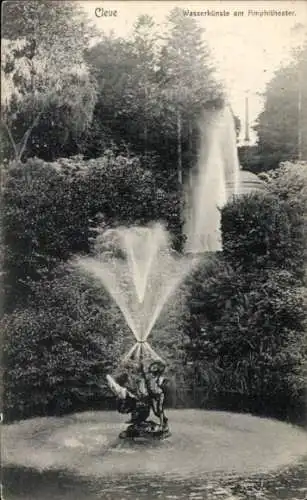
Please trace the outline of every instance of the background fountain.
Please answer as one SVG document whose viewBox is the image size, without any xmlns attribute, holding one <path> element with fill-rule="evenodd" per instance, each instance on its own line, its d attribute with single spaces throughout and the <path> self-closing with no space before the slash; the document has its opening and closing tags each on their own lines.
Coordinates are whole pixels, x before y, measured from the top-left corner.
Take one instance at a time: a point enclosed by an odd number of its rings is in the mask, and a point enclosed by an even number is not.
<svg viewBox="0 0 307 500">
<path fill-rule="evenodd" d="M 240 171 L 236 142 L 236 135 L 233 114 L 228 106 L 220 110 L 210 111 L 204 110 L 203 115 L 199 123 L 200 139 L 200 147 L 198 161 L 192 174 L 192 182 L 186 187 L 188 199 L 185 216 L 186 223 L 184 230 L 187 237 L 185 252 L 196 254 L 221 250 L 220 211 L 230 197 L 237 194 L 239 189 Z"/>
<path fill-rule="evenodd" d="M 207 251 L 215 251 L 221 249 L 220 222 L 220 209 L 225 203 L 230 195 L 236 194 L 239 180 L 239 166 L 237 154 L 234 118 L 228 107 L 214 112 L 204 112 L 200 125 L 201 142 L 198 162 L 193 177 L 186 217 L 185 232 L 187 239 L 184 255 L 179 255 L 172 251 L 168 233 L 159 223 L 148 227 L 122 227 L 105 231 L 97 240 L 95 257 L 81 257 L 76 260 L 76 264 L 101 282 L 108 291 L 119 307 L 136 340 L 135 344 L 126 355 L 126 358 L 144 356 L 159 357 L 150 346 L 147 340 L 163 308 L 172 294 L 199 261 L 199 255 Z M 231 180 L 233 185 L 232 192 L 227 192 L 227 184 Z"/>
</svg>

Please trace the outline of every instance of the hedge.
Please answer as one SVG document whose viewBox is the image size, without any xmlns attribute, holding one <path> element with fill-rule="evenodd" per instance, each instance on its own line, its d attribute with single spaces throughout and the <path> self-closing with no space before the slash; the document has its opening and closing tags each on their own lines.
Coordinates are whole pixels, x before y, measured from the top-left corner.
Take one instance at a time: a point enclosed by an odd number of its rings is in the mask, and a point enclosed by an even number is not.
<svg viewBox="0 0 307 500">
<path fill-rule="evenodd" d="M 257 193 L 231 201 L 222 211 L 223 253 L 212 260 L 210 266 L 205 262 L 202 269 L 194 275 L 190 299 L 190 320 L 187 325 L 190 338 L 190 358 L 195 364 L 195 371 L 200 383 L 210 393 L 238 396 L 259 402 L 258 408 L 265 406 L 265 411 L 271 414 L 281 411 L 284 415 L 293 406 L 298 407 L 302 416 L 305 412 L 305 397 L 307 347 L 306 326 L 306 291 L 300 278 L 303 273 L 301 258 L 296 249 L 303 247 L 303 231 L 293 232 L 294 206 L 271 194 L 265 195 Z"/>
<path fill-rule="evenodd" d="M 120 313 L 99 284 L 79 274 L 74 270 L 60 269 L 52 281 L 46 279 L 38 283 L 32 283 L 32 297 L 26 308 L 15 309 L 13 313 L 4 316 L 1 321 L 1 328 L 4 338 L 4 411 L 6 419 L 22 418 L 38 415 L 51 415 L 104 404 L 108 396 L 104 375 L 114 371 L 125 348 L 125 339 L 129 339 L 127 330 Z"/>
</svg>

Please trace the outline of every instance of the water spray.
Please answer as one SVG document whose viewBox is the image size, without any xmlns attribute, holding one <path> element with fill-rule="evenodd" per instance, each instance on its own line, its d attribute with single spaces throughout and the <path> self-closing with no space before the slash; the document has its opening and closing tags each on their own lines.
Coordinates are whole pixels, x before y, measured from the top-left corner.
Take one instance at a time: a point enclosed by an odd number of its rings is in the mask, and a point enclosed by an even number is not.
<svg viewBox="0 0 307 500">
<path fill-rule="evenodd" d="M 130 358 L 150 357 L 154 359 L 163 361 L 148 343 L 148 339 L 163 309 L 171 296 L 193 268 L 195 261 L 191 256 L 178 255 L 172 250 L 168 233 L 161 224 L 155 224 L 148 227 L 122 227 L 105 232 L 101 237 L 105 248 L 112 248 L 116 251 L 112 254 L 103 252 L 94 257 L 83 257 L 76 260 L 76 264 L 95 278 L 100 280 L 121 311 L 129 327 L 135 338 L 136 342 L 124 357 L 124 361 Z M 118 259 L 116 249 L 127 258 Z"/>
<path fill-rule="evenodd" d="M 143 340 L 145 341 L 137 341 L 123 358 L 123 362 L 127 361 L 133 357 L 137 360 L 141 362 L 148 357 L 153 358 L 151 359 L 162 361 L 163 363 L 163 360 L 154 350 L 147 341 Z"/>
<path fill-rule="evenodd" d="M 189 273 L 198 265 L 199 257 L 206 252 L 219 251 L 222 245 L 220 227 L 220 207 L 224 206 L 228 199 L 227 184 L 230 180 L 234 184 L 233 195 L 237 189 L 239 169 L 234 121 L 230 108 L 226 106 L 222 109 L 211 112 L 204 111 L 200 127 L 202 141 L 196 170 L 191 187 L 190 194 L 189 212 L 186 216 L 185 232 L 187 240 L 183 255 L 175 255 L 172 251 L 169 234 L 161 224 L 152 224 L 147 227 L 121 227 L 106 231 L 99 236 L 102 248 L 113 249 L 113 253 L 103 251 L 95 257 L 81 257 L 74 262 L 101 282 L 118 306 L 135 338 L 136 342 L 124 357 L 125 361 L 134 356 L 138 359 L 148 356 L 157 359 L 161 359 L 150 346 L 147 340 L 170 297 L 178 288 Z M 119 254 L 125 258 L 118 258 Z"/>
</svg>

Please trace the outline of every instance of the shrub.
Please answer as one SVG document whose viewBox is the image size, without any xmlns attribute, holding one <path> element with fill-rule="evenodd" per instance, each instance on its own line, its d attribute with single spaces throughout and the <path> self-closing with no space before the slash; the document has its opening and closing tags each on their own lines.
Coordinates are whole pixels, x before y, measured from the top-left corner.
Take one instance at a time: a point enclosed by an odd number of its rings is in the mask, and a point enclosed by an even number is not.
<svg viewBox="0 0 307 500">
<path fill-rule="evenodd" d="M 1 327 L 4 334 L 4 399 L 5 415 L 7 419 L 28 417 L 34 415 L 55 414 L 81 408 L 87 408 L 106 398 L 105 374 L 114 370 L 125 347 L 126 329 L 120 313 L 99 285 L 74 271 L 60 270 L 52 281 L 46 280 L 33 284 L 33 302 L 25 309 L 16 309 L 13 313 L 2 318 Z"/>
<path fill-rule="evenodd" d="M 161 221 L 171 233 L 175 248 L 180 248 L 182 236 L 182 227 L 180 193 L 168 192 L 156 186 L 155 178 L 149 169 L 143 167 L 143 162 L 146 166 L 146 161 L 135 156 L 127 157 L 120 154 L 116 156 L 111 153 L 99 159 L 89 161 L 87 180 L 92 197 L 92 206 L 93 213 L 102 213 L 106 224 L 110 226 L 119 225 L 145 225 L 154 221 Z"/>
<path fill-rule="evenodd" d="M 222 211 L 221 223 L 223 246 L 223 252 L 227 261 L 236 267 L 240 267 L 245 270 L 252 268 L 263 269 L 280 268 L 287 269 L 300 276 L 304 268 L 304 226 L 302 214 L 296 205 L 292 205 L 275 195 L 257 193 L 243 196 L 226 205 Z"/>
<path fill-rule="evenodd" d="M 75 253 L 90 251 L 92 242 L 96 235 L 95 227 L 104 220 L 104 225 L 113 226 L 118 225 L 145 224 L 150 221 L 160 219 L 173 231 L 175 244 L 180 246 L 180 233 L 181 229 L 180 206 L 177 198 L 167 194 L 161 189 L 157 191 L 151 173 L 143 169 L 137 157 L 128 158 L 121 155 L 116 156 L 110 151 L 106 151 L 103 157 L 87 161 L 79 156 L 69 159 L 62 158 L 52 164 L 34 158 L 24 164 L 10 165 L 3 194 L 3 211 L 2 215 L 3 237 L 5 300 L 5 310 L 9 311 L 22 301 L 29 291 L 28 281 L 52 277 L 53 270 L 61 262 L 66 261 Z"/>
<path fill-rule="evenodd" d="M 255 396 L 282 395 L 283 393 L 296 395 L 304 386 L 301 369 L 303 370 L 304 360 L 306 353 L 304 322 L 305 317 L 303 288 L 292 290 L 293 280 L 287 271 L 277 271 L 255 277 L 252 273 L 244 275 L 238 273 L 226 265 L 224 270 L 220 269 L 218 273 L 204 284 L 202 302 L 202 319 L 194 345 L 194 355 L 203 365 L 203 371 L 214 367 L 219 380 L 219 389 Z"/>
<path fill-rule="evenodd" d="M 50 275 L 59 262 L 68 260 L 74 252 L 89 251 L 89 238 L 94 235 L 91 229 L 88 192 L 80 188 L 80 181 L 75 171 L 66 172 L 38 159 L 31 159 L 25 164 L 12 165 L 8 173 L 3 194 L 3 211 L 2 215 L 4 258 L 3 266 L 5 274 L 5 309 L 10 311 L 28 291 L 27 280 L 38 280 Z"/>
<path fill-rule="evenodd" d="M 196 374 L 209 393 L 238 395 L 259 405 L 252 408 L 258 411 L 263 405 L 266 412 L 287 413 L 293 405 L 298 405 L 302 416 L 305 410 L 306 360 L 307 354 L 306 319 L 306 292 L 301 280 L 304 270 L 297 247 L 303 248 L 303 231 L 294 232 L 292 222 L 296 217 L 301 228 L 302 221 L 297 214 L 295 206 L 272 195 L 255 194 L 240 198 L 229 204 L 222 210 L 223 253 L 204 265 L 193 278 L 190 306 L 191 319 L 188 328 L 190 339 L 189 352 L 196 365 Z"/>
<path fill-rule="evenodd" d="M 278 169 L 273 170 L 261 175 L 265 181 L 270 192 L 276 195 L 282 199 L 291 203 L 302 205 L 304 208 L 305 214 L 307 209 L 307 162 L 283 162 Z"/>
<path fill-rule="evenodd" d="M 289 215 L 291 221 L 293 234 L 299 238 L 299 244 L 298 253 L 301 251 L 299 265 L 301 266 L 303 261 L 306 261 L 307 253 L 307 162 L 299 162 L 293 163 L 289 162 L 285 162 L 277 169 L 269 172 L 263 176 L 270 192 L 281 200 L 287 203 L 290 208 Z M 304 239 L 300 238 L 303 230 Z"/>
</svg>

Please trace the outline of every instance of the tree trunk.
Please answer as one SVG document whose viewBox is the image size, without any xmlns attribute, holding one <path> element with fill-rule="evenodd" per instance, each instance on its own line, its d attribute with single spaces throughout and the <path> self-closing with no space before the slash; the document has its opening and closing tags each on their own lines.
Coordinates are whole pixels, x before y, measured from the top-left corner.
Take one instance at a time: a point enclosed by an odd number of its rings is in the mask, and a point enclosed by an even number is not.
<svg viewBox="0 0 307 500">
<path fill-rule="evenodd" d="M 147 148 L 148 142 L 148 128 L 146 120 L 146 118 L 145 117 L 144 132 L 144 153 L 145 157 L 147 157 L 148 147 Z"/>
<path fill-rule="evenodd" d="M 189 151 L 190 155 L 189 174 L 189 187 L 192 188 L 192 170 L 194 166 L 193 163 L 193 139 L 192 135 L 193 133 L 193 129 L 191 120 L 189 120 Z"/>
<path fill-rule="evenodd" d="M 302 159 L 302 100 L 301 75 L 301 71 L 299 67 L 298 74 L 298 160 L 301 161 Z"/>
<path fill-rule="evenodd" d="M 178 182 L 181 187 L 182 184 L 182 133 L 182 120 L 180 111 L 178 109 L 177 114 L 177 166 Z"/>
<path fill-rule="evenodd" d="M 147 157 L 148 147 L 148 124 L 147 120 L 148 104 L 148 93 L 146 85 L 145 85 L 144 89 L 145 95 L 145 104 L 144 123 L 144 151 L 145 157 Z"/>
<path fill-rule="evenodd" d="M 13 137 L 12 133 L 10 128 L 6 122 L 2 122 L 2 123 L 6 130 L 12 146 L 14 151 L 13 161 L 17 163 L 22 160 L 23 155 L 27 147 L 28 142 L 33 130 L 38 124 L 41 116 L 43 112 L 44 108 L 38 112 L 35 118 L 29 127 L 24 134 L 20 142 L 17 144 Z"/>
</svg>

